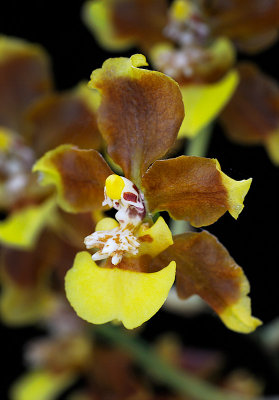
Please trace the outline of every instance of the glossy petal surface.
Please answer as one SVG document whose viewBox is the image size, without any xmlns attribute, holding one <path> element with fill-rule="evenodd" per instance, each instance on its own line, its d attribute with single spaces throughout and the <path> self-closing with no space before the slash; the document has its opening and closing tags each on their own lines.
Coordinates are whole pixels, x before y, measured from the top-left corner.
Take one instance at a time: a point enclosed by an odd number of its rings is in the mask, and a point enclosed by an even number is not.
<svg viewBox="0 0 279 400">
<path fill-rule="evenodd" d="M 149 208 L 152 212 L 157 211 L 168 211 L 174 219 L 184 219 L 190 222 L 194 226 L 198 227 L 212 224 L 228 210 L 235 219 L 243 208 L 243 200 L 251 184 L 251 180 L 236 181 L 230 178 L 221 171 L 217 160 L 198 157 L 192 157 L 182 156 L 177 158 L 155 162 L 145 174 L 142 182 Z"/>
<path fill-rule="evenodd" d="M 117 268 L 111 269 L 99 267 L 95 264 L 88 252 L 81 252 L 77 254 L 74 265 L 67 273 L 65 281 L 66 295 L 72 306 L 80 317 L 92 323 L 101 324 L 114 320 L 120 320 L 127 329 L 132 329 L 140 325 L 152 317 L 160 308 L 163 304 L 174 281 L 175 275 L 175 263 L 171 262 L 167 267 L 156 273 L 141 273 L 122 270 Z"/>
<path fill-rule="evenodd" d="M 109 59 L 104 63 L 102 68 L 92 72 L 90 86 L 98 89 L 101 94 L 101 105 L 98 111 L 98 121 L 100 130 L 108 145 L 108 152 L 114 161 L 122 167 L 126 177 L 139 185 L 140 177 L 152 162 L 164 155 L 174 142 L 184 115 L 184 108 L 178 84 L 170 78 L 159 72 L 141 69 L 136 67 L 147 65 L 144 55 L 135 55 L 130 58 L 121 58 Z"/>
<path fill-rule="evenodd" d="M 19 39 L 12 38 L 4 36 L 0 36 L 0 125 L 6 126 L 12 129 L 19 129 L 21 123 L 24 110 L 36 99 L 50 91 L 52 83 L 48 58 L 46 54 L 42 48 Z"/>
<path fill-rule="evenodd" d="M 106 178 L 113 173 L 101 155 L 96 150 L 81 150 L 70 145 L 62 145 L 57 148 L 45 154 L 34 166 L 33 171 L 37 171 L 41 173 L 41 184 L 46 185 L 51 184 L 55 185 L 57 192 L 57 200 L 60 206 L 66 211 L 75 213 L 92 211 L 96 209 L 101 209 L 104 196 L 104 187 Z"/>
<path fill-rule="evenodd" d="M 230 99 L 235 90 L 238 83 L 238 75 L 236 71 L 231 71 L 222 79 L 216 83 L 196 85 L 192 84 L 181 86 L 181 91 L 186 112 L 187 111 L 179 132 L 179 137 L 193 137 L 203 128 L 215 118 L 216 118 L 226 104 Z"/>
<path fill-rule="evenodd" d="M 251 316 L 251 308 L 250 299 L 247 295 L 249 292 L 249 283 L 241 268 L 235 262 L 224 247 L 214 236 L 204 230 L 202 233 L 187 233 L 180 235 L 174 237 L 174 245 L 169 247 L 166 251 L 159 255 L 157 262 L 161 265 L 165 265 L 171 260 L 175 260 L 177 267 L 177 272 L 176 285 L 178 293 L 181 298 L 187 298 L 196 293 L 205 300 L 219 315 L 223 322 L 231 329 L 239 332 L 246 333 L 253 331 L 261 323 L 258 319 Z"/>
<path fill-rule="evenodd" d="M 81 84 L 74 90 L 60 94 L 51 94 L 36 102 L 33 106 L 29 108 L 24 120 L 25 131 L 28 136 L 30 141 L 35 149 L 38 156 L 40 156 L 45 152 L 54 148 L 62 144 L 69 144 L 76 145 L 84 149 L 92 148 L 97 150 L 101 144 L 101 136 L 97 126 L 96 113 L 99 103 L 99 96 L 97 91 L 93 91 L 83 84 Z"/>
<path fill-rule="evenodd" d="M 52 198 L 39 205 L 28 206 L 17 211 L 11 214 L 5 220 L 0 222 L 0 241 L 7 246 L 12 246 L 25 249 L 30 249 L 35 243 L 37 238 L 41 231 L 48 223 L 55 209 L 55 202 Z"/>
</svg>

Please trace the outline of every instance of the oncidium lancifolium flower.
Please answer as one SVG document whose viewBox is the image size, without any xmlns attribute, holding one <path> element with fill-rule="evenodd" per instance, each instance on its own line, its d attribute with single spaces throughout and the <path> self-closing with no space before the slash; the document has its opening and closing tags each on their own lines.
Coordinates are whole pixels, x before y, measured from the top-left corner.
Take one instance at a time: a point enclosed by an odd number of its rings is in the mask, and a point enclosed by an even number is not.
<svg viewBox="0 0 279 400">
<path fill-rule="evenodd" d="M 172 77 L 179 83 L 187 113 L 180 128 L 179 137 L 186 137 L 192 139 L 220 115 L 225 132 L 231 140 L 241 144 L 256 145 L 260 144 L 264 146 L 271 160 L 277 166 L 279 162 L 278 83 L 258 70 L 255 64 L 249 65 L 237 62 L 236 54 L 238 50 L 249 55 L 258 53 L 273 45 L 278 40 L 279 18 L 279 0 L 263 2 L 259 0 L 196 1 L 192 0 L 174 0 L 170 4 L 165 0 L 87 0 L 83 7 L 83 20 L 102 46 L 110 50 L 121 50 L 136 46 L 147 54 L 154 68 Z"/>
<path fill-rule="evenodd" d="M 44 188 L 38 184 L 36 177 L 32 172 L 32 165 L 39 156 L 63 143 L 71 143 L 86 148 L 100 148 L 101 136 L 98 130 L 95 113 L 99 100 L 98 93 L 90 90 L 84 82 L 69 91 L 59 92 L 54 90 L 49 56 L 41 46 L 33 44 L 21 39 L 0 35 L 0 207 L 6 218 L 0 220 L 1 267 L 0 268 L 1 281 L 0 312 L 1 320 L 10 325 L 21 325 L 33 323 L 49 315 L 56 300 L 56 295 L 60 296 L 57 283 L 59 275 L 63 278 L 62 267 L 65 268 L 65 256 L 71 263 L 77 251 L 83 248 L 83 238 L 94 229 L 96 217 L 70 215 L 58 208 L 52 188 Z M 65 226 L 69 226 L 69 218 L 81 227 L 72 235 L 69 229 L 64 235 Z M 54 290 L 52 280 L 57 281 Z"/>
<path fill-rule="evenodd" d="M 93 256 L 89 251 L 78 252 L 73 266 L 66 274 L 65 285 L 67 298 L 80 317 L 92 323 L 99 324 L 114 320 L 120 320 L 127 329 L 135 328 L 152 317 L 163 304 L 176 277 L 176 290 L 182 299 L 197 293 L 217 312 L 224 323 L 233 330 L 246 333 L 253 331 L 261 322 L 252 316 L 249 296 L 249 284 L 242 270 L 213 235 L 205 231 L 173 236 L 162 216 L 153 222 L 154 215 L 161 211 L 167 211 L 172 218 L 186 220 L 195 227 L 211 225 L 227 211 L 236 219 L 242 210 L 244 198 L 250 187 L 251 179 L 236 181 L 224 174 L 217 160 L 205 158 L 184 156 L 168 159 L 162 159 L 175 141 L 184 116 L 184 106 L 178 84 L 172 79 L 162 73 L 139 68 L 147 65 L 144 55 L 137 54 L 129 58 L 107 59 L 102 68 L 93 71 L 89 87 L 98 90 L 101 100 L 97 113 L 99 129 L 107 145 L 107 153 L 122 170 L 124 176 L 116 175 L 96 150 L 83 150 L 71 145 L 62 145 L 44 155 L 35 165 L 33 170 L 41 172 L 41 184 L 54 184 L 57 190 L 57 200 L 61 207 L 70 212 L 86 212 L 112 208 L 116 210 L 115 218 L 105 218 L 98 223 L 94 232 L 85 238 L 86 247 L 93 250 Z"/>
</svg>

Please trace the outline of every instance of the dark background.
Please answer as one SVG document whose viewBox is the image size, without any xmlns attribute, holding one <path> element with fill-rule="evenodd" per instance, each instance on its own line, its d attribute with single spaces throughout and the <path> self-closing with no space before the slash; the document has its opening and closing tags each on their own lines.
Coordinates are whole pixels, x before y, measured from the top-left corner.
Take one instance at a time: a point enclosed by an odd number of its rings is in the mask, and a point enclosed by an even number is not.
<svg viewBox="0 0 279 400">
<path fill-rule="evenodd" d="M 263 147 L 245 147 L 231 143 L 222 132 L 221 128 L 217 125 L 212 138 L 207 156 L 217 158 L 222 166 L 222 170 L 234 179 L 241 179 L 253 177 L 253 182 L 245 203 L 245 207 L 237 222 L 228 214 L 208 228 L 227 248 L 238 263 L 243 267 L 250 282 L 253 313 L 266 324 L 278 316 L 279 297 L 278 292 L 278 235 L 277 228 L 279 221 L 278 207 L 279 203 L 279 170 L 269 160 Z M 112 55 L 100 48 L 80 19 L 80 9 L 82 2 L 74 1 L 70 2 L 34 1 L 10 1 L 5 2 L 0 14 L 0 30 L 3 34 L 20 37 L 43 45 L 51 56 L 56 86 L 59 90 L 69 89 L 82 80 L 88 80 L 93 69 L 99 68 L 104 60 Z M 266 382 L 266 394 L 275 394 L 279 393 L 279 384 L 270 359 L 257 344 L 254 335 L 242 335 L 229 331 L 213 314 L 205 314 L 191 318 L 183 318 L 160 311 L 146 326 L 142 334 L 152 342 L 161 332 L 177 331 L 186 345 L 220 350 L 225 352 L 227 356 L 226 370 L 236 367 L 246 367 Z M 11 382 L 23 371 L 22 350 L 24 344 L 32 335 L 42 333 L 32 328 L 10 329 L 1 325 L 1 364 L 5 366 L 5 376 L 2 372 L 0 399 L 7 397 L 6 391 Z M 278 44 L 259 55 L 249 58 L 240 54 L 239 58 L 254 61 L 268 74 L 279 80 L 278 73 L 279 69 Z M 129 56 L 139 50 L 134 49 L 117 55 Z"/>
</svg>

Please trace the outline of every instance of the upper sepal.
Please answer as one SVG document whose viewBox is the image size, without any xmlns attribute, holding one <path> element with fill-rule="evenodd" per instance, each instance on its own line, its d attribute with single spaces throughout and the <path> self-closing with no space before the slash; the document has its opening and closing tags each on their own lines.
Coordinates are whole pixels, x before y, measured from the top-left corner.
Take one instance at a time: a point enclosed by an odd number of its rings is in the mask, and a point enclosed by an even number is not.
<svg viewBox="0 0 279 400">
<path fill-rule="evenodd" d="M 97 112 L 99 128 L 108 145 L 108 153 L 116 163 L 120 165 L 126 177 L 139 185 L 141 176 L 153 161 L 163 156 L 174 143 L 180 126 L 184 116 L 184 108 L 180 91 L 176 82 L 160 72 L 145 70 L 138 67 L 147 65 L 144 55 L 137 54 L 129 58 L 116 58 L 106 60 L 101 69 L 94 70 L 89 85 L 99 90 L 101 95 L 101 104 Z"/>
</svg>

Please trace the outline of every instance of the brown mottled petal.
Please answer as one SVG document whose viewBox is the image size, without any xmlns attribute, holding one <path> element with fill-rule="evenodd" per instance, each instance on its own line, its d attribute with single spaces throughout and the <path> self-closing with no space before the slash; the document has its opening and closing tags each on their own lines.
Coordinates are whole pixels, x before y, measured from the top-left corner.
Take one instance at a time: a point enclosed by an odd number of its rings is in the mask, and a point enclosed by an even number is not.
<svg viewBox="0 0 279 400">
<path fill-rule="evenodd" d="M 236 42 L 241 44 L 242 40 L 246 41 L 248 38 L 269 32 L 271 30 L 279 28 L 279 0 L 269 0 L 265 1 L 259 0 L 229 0 L 225 2 L 222 0 L 218 0 L 213 2 L 211 9 L 206 9 L 209 13 L 209 23 L 213 33 L 219 36 L 221 35 L 235 40 Z M 268 40 L 265 44 L 269 45 Z M 262 44 L 260 37 L 260 44 Z M 261 50 L 264 47 L 260 47 Z"/>
<path fill-rule="evenodd" d="M 101 136 L 97 126 L 96 115 L 96 111 L 99 101 L 99 94 L 95 91 L 90 90 L 84 85 L 80 85 L 74 90 L 60 94 L 50 94 L 30 107 L 25 115 L 24 124 L 24 129 L 38 156 L 62 144 L 73 144 L 85 149 L 90 148 L 96 149 L 100 148 L 101 142 Z"/>
<path fill-rule="evenodd" d="M 231 329 L 241 332 L 249 332 L 255 329 L 261 322 L 251 316 L 251 309 L 250 300 L 247 295 L 249 292 L 249 283 L 242 270 L 233 259 L 225 248 L 214 236 L 204 230 L 202 233 L 187 233 L 180 235 L 174 236 L 174 244 L 167 249 L 156 258 L 153 264 L 166 265 L 171 260 L 175 260 L 177 267 L 176 284 L 178 295 L 182 298 L 187 298 L 192 295 L 197 294 L 202 298 L 215 310 L 226 325 Z"/>
<path fill-rule="evenodd" d="M 104 198 L 104 187 L 106 178 L 113 173 L 101 155 L 96 150 L 82 150 L 70 145 L 62 145 L 57 148 L 48 152 L 40 159 L 36 163 L 33 168 L 34 172 L 42 172 L 40 184 L 45 185 L 52 184 L 56 186 L 58 198 L 58 202 L 62 209 L 66 211 L 75 213 L 82 212 L 88 212 L 102 208 L 102 202 Z"/>
<path fill-rule="evenodd" d="M 163 30 L 167 22 L 167 15 L 168 9 L 166 0 L 90 0 L 85 2 L 82 12 L 82 15 L 85 23 L 103 47 L 109 50 L 123 50 L 136 45 L 146 51 L 153 45 L 164 40 Z"/>
<path fill-rule="evenodd" d="M 120 38 L 133 38 L 134 42 L 145 50 L 149 48 L 154 44 L 160 41 L 164 40 L 163 30 L 167 23 L 167 0 L 115 0 L 111 2 L 111 11 L 112 25 Z"/>
<path fill-rule="evenodd" d="M 143 177 L 142 184 L 150 212 L 163 211 L 168 211 L 173 219 L 183 219 L 189 221 L 193 226 L 198 227 L 208 225 L 213 223 L 227 211 L 236 219 L 243 208 L 243 201 L 252 180 L 236 181 L 230 178 L 221 171 L 220 166 L 217 160 L 198 157 L 181 156 L 174 159 L 156 161 L 150 168 Z"/>
<path fill-rule="evenodd" d="M 40 97 L 50 91 L 52 84 L 49 61 L 45 51 L 40 47 L 18 39 L 0 36 L 0 125 L 2 125 L 20 131 L 22 119 L 22 115 L 27 106 Z"/>
<path fill-rule="evenodd" d="M 127 178 L 132 180 L 139 185 L 141 176 L 153 161 L 163 156 L 174 143 L 180 126 L 184 116 L 184 108 L 180 91 L 176 82 L 162 73 L 140 69 L 139 66 L 147 65 L 144 56 L 138 54 L 129 58 L 119 58 L 109 59 L 104 63 L 102 68 L 92 72 L 90 86 L 98 89 L 101 94 L 101 105 L 98 111 L 98 121 L 100 130 L 108 145 L 108 152 L 114 161 L 121 166 Z"/>
<path fill-rule="evenodd" d="M 239 66 L 238 70 L 240 75 L 240 82 L 234 95 L 224 110 L 221 115 L 221 120 L 229 137 L 237 142 L 247 144 L 264 144 L 273 133 L 279 129 L 279 85 L 272 79 L 260 71 L 254 64 L 244 63 Z"/>
</svg>

